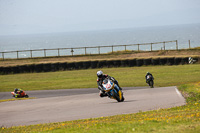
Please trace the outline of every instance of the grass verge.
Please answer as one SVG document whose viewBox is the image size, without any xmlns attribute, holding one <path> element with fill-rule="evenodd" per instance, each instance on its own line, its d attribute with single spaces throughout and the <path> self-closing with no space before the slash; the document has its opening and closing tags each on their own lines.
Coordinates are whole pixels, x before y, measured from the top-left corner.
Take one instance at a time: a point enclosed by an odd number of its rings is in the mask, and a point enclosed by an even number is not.
<svg viewBox="0 0 200 133">
<path fill-rule="evenodd" d="M 23 126 L 7 128 L 3 127 L 0 128 L 0 132 L 10 133 L 13 132 L 51 132 L 55 133 L 66 132 L 83 132 L 81 133 L 98 132 L 100 133 L 109 132 L 129 133 L 134 132 L 138 133 L 145 132 L 159 132 L 164 133 L 168 132 L 191 133 L 199 133 L 200 129 L 200 81 L 195 83 L 185 84 L 178 87 L 181 92 L 186 96 L 187 104 L 184 106 L 177 107 L 166 109 L 160 109 L 152 111 L 143 112 L 135 113 L 136 114 L 118 115 L 109 117 L 105 117 L 90 119 L 72 121 L 56 123 L 42 124 L 27 126 Z"/>
<path fill-rule="evenodd" d="M 6 75 L 0 75 L 0 92 L 4 92 L 13 91 L 14 88 L 20 88 L 26 91 L 29 90 L 40 90 L 61 89 L 84 88 L 97 88 L 96 78 L 97 80 L 96 73 L 99 69 L 89 69 L 85 70 L 61 71 L 57 72 L 39 73 L 14 74 Z M 116 78 L 122 87 L 141 86 L 146 86 L 145 79 L 146 72 L 150 72 L 154 75 L 155 81 L 155 86 L 177 86 L 182 84 L 200 81 L 200 64 L 193 64 L 191 65 L 185 65 L 163 66 L 152 66 L 132 67 L 110 68 L 102 68 L 101 70 L 105 73 Z"/>
<path fill-rule="evenodd" d="M 18 100 L 22 100 L 35 99 L 35 97 L 31 97 L 29 98 L 18 98 L 8 99 L 0 100 L 0 104 L 2 102 L 14 101 Z"/>
</svg>

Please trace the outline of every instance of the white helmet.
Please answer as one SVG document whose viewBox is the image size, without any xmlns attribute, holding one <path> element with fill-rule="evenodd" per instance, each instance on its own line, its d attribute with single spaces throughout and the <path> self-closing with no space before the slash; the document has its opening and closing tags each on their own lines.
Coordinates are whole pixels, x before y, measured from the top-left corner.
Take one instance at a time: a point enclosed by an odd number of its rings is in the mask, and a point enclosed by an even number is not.
<svg viewBox="0 0 200 133">
<path fill-rule="evenodd" d="M 101 78 L 103 74 L 103 72 L 101 70 L 97 72 L 97 77 Z"/>
</svg>

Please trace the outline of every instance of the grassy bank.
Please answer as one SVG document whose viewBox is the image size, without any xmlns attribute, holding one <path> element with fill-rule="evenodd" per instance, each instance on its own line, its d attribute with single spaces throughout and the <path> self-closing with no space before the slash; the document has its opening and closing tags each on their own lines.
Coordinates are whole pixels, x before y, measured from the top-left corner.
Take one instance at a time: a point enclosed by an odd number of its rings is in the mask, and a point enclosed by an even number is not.
<svg viewBox="0 0 200 133">
<path fill-rule="evenodd" d="M 37 90 L 60 89 L 83 88 L 97 88 L 96 79 L 96 72 L 100 69 L 88 69 L 86 70 L 62 71 L 57 72 L 39 73 L 17 74 L 4 75 L 0 75 L 0 92 L 11 91 L 15 88 L 20 88 L 26 90 L 24 91 L 31 90 Z M 182 84 L 187 83 L 200 81 L 200 64 L 191 64 L 193 65 L 188 65 L 166 66 L 154 66 L 132 67 L 110 68 L 102 68 L 101 70 L 105 73 L 116 78 L 119 82 L 122 87 L 141 86 L 146 86 L 145 79 L 144 77 L 147 71 L 151 72 L 155 78 L 155 86 L 173 86 Z"/>
<path fill-rule="evenodd" d="M 45 57 L 31 58 L 13 59 L 8 59 L 2 60 L 0 57 L 0 67 L 15 66 L 19 65 L 36 64 L 47 63 L 66 62 L 72 62 L 83 61 L 106 60 L 119 60 L 123 59 L 142 58 L 146 58 L 173 57 L 191 57 L 189 56 L 196 57 L 200 57 L 200 47 L 195 47 L 197 48 L 189 49 L 181 49 L 177 51 L 175 50 L 157 51 L 139 51 L 141 52 L 135 51 L 119 51 L 112 53 L 103 54 L 99 55 L 100 54 L 94 55 L 84 55 L 68 56 L 64 56 L 56 57 L 58 56 L 52 57 Z"/>
<path fill-rule="evenodd" d="M 108 117 L 104 117 L 98 118 L 72 121 L 56 123 L 45 124 L 41 124 L 29 126 L 22 126 L 9 128 L 1 127 L 0 132 L 10 133 L 13 132 L 51 132 L 55 133 L 66 132 L 79 132 L 83 133 L 96 132 L 102 132 L 102 133 L 106 132 L 111 133 L 109 132 L 129 133 L 134 132 L 138 133 L 145 132 L 156 132 L 164 133 L 168 132 L 191 133 L 200 133 L 200 81 L 195 83 L 181 85 L 177 88 L 186 96 L 187 100 L 187 104 L 184 106 L 167 109 L 161 109 L 152 111 L 135 113 L 136 114 L 119 115 Z"/>
</svg>

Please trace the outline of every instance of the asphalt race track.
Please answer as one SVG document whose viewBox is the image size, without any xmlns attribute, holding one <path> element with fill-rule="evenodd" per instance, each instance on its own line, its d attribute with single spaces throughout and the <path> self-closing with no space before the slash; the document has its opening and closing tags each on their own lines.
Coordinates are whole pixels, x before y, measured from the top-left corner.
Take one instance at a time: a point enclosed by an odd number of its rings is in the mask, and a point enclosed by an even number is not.
<svg viewBox="0 0 200 133">
<path fill-rule="evenodd" d="M 3 102 L 0 103 L 0 127 L 7 127 L 23 125 L 32 125 L 36 124 L 57 122 L 68 121 L 72 120 L 92 118 L 106 116 L 111 116 L 121 114 L 135 113 L 140 111 L 144 111 L 153 110 L 161 108 L 168 108 L 176 106 L 180 106 L 185 104 L 185 100 L 182 96 L 177 90 L 175 86 L 170 87 L 158 87 L 154 88 L 142 87 L 127 87 L 123 89 L 124 93 L 125 101 L 119 103 L 115 100 L 105 97 L 100 99 L 97 88 L 83 89 L 52 90 L 50 91 L 27 91 L 27 94 L 31 97 L 37 97 L 36 99 L 20 100 L 17 101 Z M 12 98 L 11 92 L 2 92 L 0 95 L 0 99 L 8 99 Z"/>
</svg>

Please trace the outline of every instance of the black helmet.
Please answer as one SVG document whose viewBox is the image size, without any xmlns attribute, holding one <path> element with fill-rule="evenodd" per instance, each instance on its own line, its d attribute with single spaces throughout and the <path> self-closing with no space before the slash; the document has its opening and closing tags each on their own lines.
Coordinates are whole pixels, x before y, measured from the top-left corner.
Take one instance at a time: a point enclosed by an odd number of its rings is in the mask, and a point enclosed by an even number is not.
<svg viewBox="0 0 200 133">
<path fill-rule="evenodd" d="M 14 92 L 17 92 L 19 90 L 16 88 L 15 87 Z"/>
</svg>

